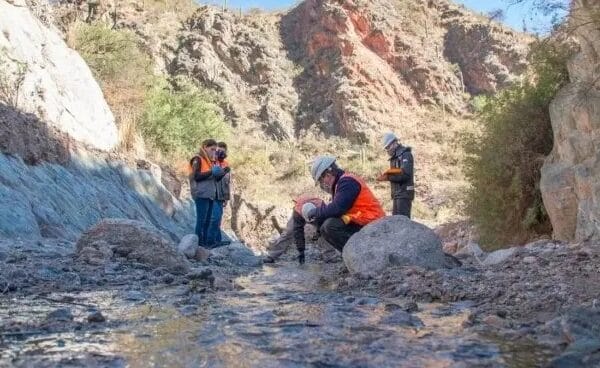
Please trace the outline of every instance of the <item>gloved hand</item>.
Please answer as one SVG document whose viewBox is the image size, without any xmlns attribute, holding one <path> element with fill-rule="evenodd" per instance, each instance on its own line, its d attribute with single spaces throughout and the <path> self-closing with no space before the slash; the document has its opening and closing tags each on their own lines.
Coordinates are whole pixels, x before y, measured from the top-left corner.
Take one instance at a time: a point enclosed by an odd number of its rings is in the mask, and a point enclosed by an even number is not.
<svg viewBox="0 0 600 368">
<path fill-rule="evenodd" d="M 216 166 L 216 165 L 211 168 L 211 174 L 214 176 L 219 176 L 223 174 L 223 170 L 220 166 Z"/>
<path fill-rule="evenodd" d="M 302 215 L 307 222 L 311 222 L 314 220 L 317 210 L 316 206 L 310 202 L 306 203 L 302 206 Z"/>
<path fill-rule="evenodd" d="M 298 261 L 300 265 L 304 264 L 305 262 L 305 255 L 304 251 L 300 251 L 298 257 Z"/>
</svg>

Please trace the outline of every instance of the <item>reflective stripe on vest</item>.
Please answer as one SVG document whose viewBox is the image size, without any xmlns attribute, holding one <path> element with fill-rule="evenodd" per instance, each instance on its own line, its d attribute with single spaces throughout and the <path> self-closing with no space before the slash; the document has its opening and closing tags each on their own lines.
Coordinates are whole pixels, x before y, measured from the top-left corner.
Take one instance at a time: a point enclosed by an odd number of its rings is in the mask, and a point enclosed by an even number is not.
<svg viewBox="0 0 600 368">
<path fill-rule="evenodd" d="M 360 185 L 360 192 L 349 211 L 343 216 L 350 219 L 349 221 L 362 226 L 366 225 L 385 216 L 385 213 L 380 203 L 362 179 L 352 174 L 343 174 L 340 179 L 346 177 L 350 177 L 357 181 Z"/>
</svg>

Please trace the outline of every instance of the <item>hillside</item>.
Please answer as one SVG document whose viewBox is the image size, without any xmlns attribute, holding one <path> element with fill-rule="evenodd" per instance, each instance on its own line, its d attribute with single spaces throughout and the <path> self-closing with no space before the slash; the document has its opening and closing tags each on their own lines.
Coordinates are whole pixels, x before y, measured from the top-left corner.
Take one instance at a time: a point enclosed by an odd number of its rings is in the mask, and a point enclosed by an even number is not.
<svg viewBox="0 0 600 368">
<path fill-rule="evenodd" d="M 283 223 L 288 210 L 280 205 L 269 211 L 273 204 L 287 203 L 289 195 L 308 190 L 312 187 L 305 168 L 312 155 L 325 152 L 336 154 L 343 166 L 359 173 L 371 180 L 387 163 L 378 141 L 385 131 L 395 130 L 405 144 L 412 146 L 416 155 L 418 194 L 416 216 L 432 224 L 460 219 L 463 192 L 467 184 L 461 169 L 463 154 L 458 145 L 463 132 L 477 128 L 470 114 L 470 100 L 480 94 L 491 94 L 518 78 L 526 66 L 525 55 L 530 38 L 446 1 L 317 1 L 309 0 L 284 13 L 236 13 L 206 6 L 195 8 L 176 2 L 173 7 L 148 6 L 142 8 L 133 2 L 119 5 L 115 28 L 134 30 L 161 74 L 187 76 L 220 96 L 220 105 L 233 134 L 227 139 L 232 147 L 233 163 L 236 168 L 236 191 L 244 201 L 252 203 L 267 221 L 272 213 Z M 72 4 L 57 8 L 59 28 L 67 30 L 73 25 Z M 388 204 L 388 187 L 372 182 L 381 198 Z M 111 10 L 106 7 L 98 18 L 108 21 Z M 269 223 L 248 225 L 252 228 L 272 228 Z"/>
</svg>

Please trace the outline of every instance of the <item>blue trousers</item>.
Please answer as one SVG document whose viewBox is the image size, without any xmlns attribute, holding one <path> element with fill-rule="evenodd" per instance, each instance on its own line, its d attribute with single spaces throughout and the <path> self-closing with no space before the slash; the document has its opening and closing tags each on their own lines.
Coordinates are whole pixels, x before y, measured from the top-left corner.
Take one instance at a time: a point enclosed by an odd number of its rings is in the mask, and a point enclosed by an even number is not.
<svg viewBox="0 0 600 368">
<path fill-rule="evenodd" d="M 195 232 L 199 239 L 199 245 L 205 247 L 211 247 L 216 241 L 214 237 L 214 232 L 209 231 L 213 222 L 213 209 L 215 201 L 205 198 L 194 198 L 196 209 L 196 221 Z"/>
<path fill-rule="evenodd" d="M 208 229 L 208 237 L 214 242 L 206 245 L 210 248 L 219 246 L 222 240 L 221 229 L 220 230 L 224 210 L 223 206 L 224 202 L 216 200 L 213 204 L 212 208 L 212 212 L 210 222 Z"/>
</svg>

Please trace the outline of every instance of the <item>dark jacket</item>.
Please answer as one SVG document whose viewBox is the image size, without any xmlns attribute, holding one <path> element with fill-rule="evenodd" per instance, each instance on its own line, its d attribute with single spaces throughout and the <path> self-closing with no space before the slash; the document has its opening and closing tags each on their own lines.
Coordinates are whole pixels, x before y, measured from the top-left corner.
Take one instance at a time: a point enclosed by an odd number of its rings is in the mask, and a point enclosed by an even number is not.
<svg viewBox="0 0 600 368">
<path fill-rule="evenodd" d="M 411 148 L 400 145 L 396 150 L 390 160 L 390 168 L 400 168 L 403 170 L 403 174 L 388 175 L 388 179 L 391 183 L 391 195 L 392 199 L 414 199 L 414 165 L 413 156 L 411 152 Z"/>
<path fill-rule="evenodd" d="M 333 186 L 331 203 L 323 205 L 317 208 L 315 219 L 319 224 L 329 218 L 341 217 L 351 209 L 359 194 L 361 189 L 361 186 L 359 182 L 353 178 L 348 176 L 341 178 L 345 171 L 340 170 L 337 174 Z"/>
</svg>

